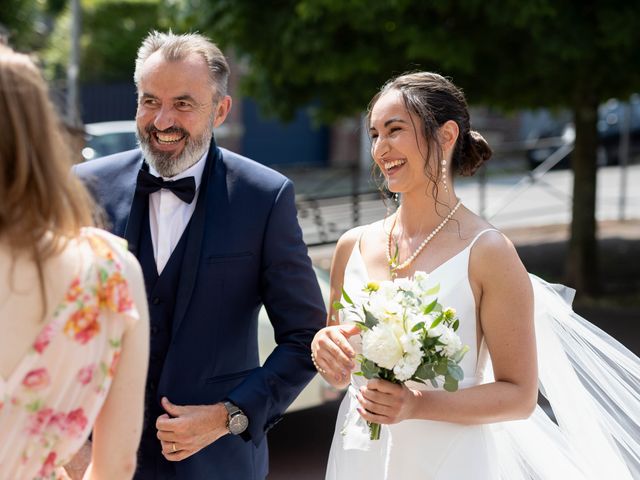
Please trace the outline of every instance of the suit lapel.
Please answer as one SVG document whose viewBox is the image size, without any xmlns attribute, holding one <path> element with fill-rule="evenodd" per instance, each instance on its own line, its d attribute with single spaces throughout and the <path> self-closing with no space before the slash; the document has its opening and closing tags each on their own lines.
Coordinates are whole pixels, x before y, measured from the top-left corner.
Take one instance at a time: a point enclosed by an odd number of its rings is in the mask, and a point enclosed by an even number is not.
<svg viewBox="0 0 640 480">
<path fill-rule="evenodd" d="M 222 166 L 222 154 L 213 141 L 212 142 L 204 171 L 196 206 L 190 222 L 186 248 L 183 256 L 180 283 L 177 294 L 172 326 L 172 334 L 175 335 L 188 309 L 193 292 L 202 254 L 202 246 L 206 220 L 216 213 L 210 211 L 216 204 L 214 198 L 227 189 L 220 189 L 220 183 L 225 181 L 224 174 L 221 174 Z"/>
<path fill-rule="evenodd" d="M 138 253 L 141 229 L 144 221 L 148 222 L 149 220 L 148 215 L 144 215 L 147 210 L 148 212 L 148 195 L 142 195 L 138 193 L 134 193 L 131 209 L 129 215 L 125 229 L 124 236 L 128 243 L 129 250 L 137 257 Z"/>
</svg>

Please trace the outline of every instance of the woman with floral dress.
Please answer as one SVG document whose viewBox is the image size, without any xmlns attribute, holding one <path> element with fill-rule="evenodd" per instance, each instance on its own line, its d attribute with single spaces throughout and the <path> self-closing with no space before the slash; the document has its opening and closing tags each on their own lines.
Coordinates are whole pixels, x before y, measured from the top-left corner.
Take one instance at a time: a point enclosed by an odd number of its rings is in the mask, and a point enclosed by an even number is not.
<svg viewBox="0 0 640 480">
<path fill-rule="evenodd" d="M 68 478 L 64 467 L 85 443 L 93 429 L 91 463 L 83 477 L 87 479 L 127 479 L 134 473 L 143 417 L 143 400 L 148 348 L 148 316 L 140 268 L 122 240 L 90 225 L 92 204 L 87 193 L 70 173 L 71 153 L 49 100 L 46 83 L 29 57 L 0 44 L 0 236 L 0 428 L 0 479 L 47 479 Z"/>
</svg>

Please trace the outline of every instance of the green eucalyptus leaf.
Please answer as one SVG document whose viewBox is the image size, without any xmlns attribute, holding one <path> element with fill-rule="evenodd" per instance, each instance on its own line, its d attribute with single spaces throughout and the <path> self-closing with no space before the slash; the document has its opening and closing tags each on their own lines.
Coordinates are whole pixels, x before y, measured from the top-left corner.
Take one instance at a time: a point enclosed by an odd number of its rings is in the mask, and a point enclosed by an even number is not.
<svg viewBox="0 0 640 480">
<path fill-rule="evenodd" d="M 425 295 L 432 296 L 438 294 L 440 290 L 440 285 L 439 283 L 425 291 Z"/>
<path fill-rule="evenodd" d="M 370 379 L 375 378 L 378 374 L 379 368 L 373 361 L 365 359 L 361 364 L 361 371 L 365 378 Z"/>
<path fill-rule="evenodd" d="M 432 329 L 439 325 L 442 321 L 444 319 L 444 315 L 442 314 L 440 314 L 432 323 L 430 327 Z"/>
<path fill-rule="evenodd" d="M 354 324 L 356 325 L 363 331 L 369 330 L 369 327 L 363 322 L 359 321 L 355 321 Z"/>
<path fill-rule="evenodd" d="M 449 376 L 458 381 L 459 381 L 463 380 L 464 376 L 464 372 L 461 367 L 454 363 L 449 363 L 448 368 L 448 372 Z"/>
<path fill-rule="evenodd" d="M 425 337 L 423 341 L 423 348 L 425 351 L 429 351 L 440 342 L 439 341 L 440 336 L 436 336 L 438 337 Z"/>
<path fill-rule="evenodd" d="M 363 308 L 365 316 L 365 324 L 368 328 L 372 328 L 376 326 L 379 322 L 377 318 L 370 312 L 367 310 Z"/>
<path fill-rule="evenodd" d="M 354 305 L 354 303 L 351 299 L 343 287 L 342 289 L 342 293 L 345 300 L 345 301 L 351 305 Z"/>
<path fill-rule="evenodd" d="M 414 374 L 418 378 L 430 380 L 435 378 L 436 374 L 433 368 L 433 364 L 428 363 L 424 363 L 419 366 Z"/>
<path fill-rule="evenodd" d="M 424 306 L 423 312 L 425 315 L 428 314 L 433 311 L 438 304 L 438 300 L 436 299 L 430 303 L 425 307 Z"/>
<path fill-rule="evenodd" d="M 453 324 L 452 327 L 452 328 L 456 332 L 459 327 L 459 319 L 456 319 Z"/>
<path fill-rule="evenodd" d="M 444 362 L 440 362 L 436 364 L 435 364 L 434 368 L 435 372 L 439 375 L 446 375 L 448 371 L 448 365 L 446 361 Z"/>
<path fill-rule="evenodd" d="M 332 306 L 334 310 L 338 311 L 345 308 L 343 304 L 341 302 L 337 301 L 336 301 L 334 302 L 333 302 Z"/>
<path fill-rule="evenodd" d="M 424 322 L 420 322 L 415 325 L 414 326 L 411 330 L 413 332 L 415 332 L 424 328 Z"/>
<path fill-rule="evenodd" d="M 449 392 L 454 392 L 458 390 L 458 381 L 454 379 L 450 378 L 446 378 L 445 382 L 443 386 L 444 389 Z"/>
</svg>

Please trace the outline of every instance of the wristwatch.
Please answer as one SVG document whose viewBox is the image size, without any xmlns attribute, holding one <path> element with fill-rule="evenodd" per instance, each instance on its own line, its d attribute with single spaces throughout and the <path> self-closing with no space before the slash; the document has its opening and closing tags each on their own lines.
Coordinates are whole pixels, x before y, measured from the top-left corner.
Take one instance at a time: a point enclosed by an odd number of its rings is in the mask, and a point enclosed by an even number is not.
<svg viewBox="0 0 640 480">
<path fill-rule="evenodd" d="M 223 404 L 228 414 L 227 427 L 230 433 L 234 435 L 238 435 L 245 431 L 248 426 L 249 421 L 248 418 L 241 409 L 231 402 L 229 401 L 224 401 Z"/>
</svg>

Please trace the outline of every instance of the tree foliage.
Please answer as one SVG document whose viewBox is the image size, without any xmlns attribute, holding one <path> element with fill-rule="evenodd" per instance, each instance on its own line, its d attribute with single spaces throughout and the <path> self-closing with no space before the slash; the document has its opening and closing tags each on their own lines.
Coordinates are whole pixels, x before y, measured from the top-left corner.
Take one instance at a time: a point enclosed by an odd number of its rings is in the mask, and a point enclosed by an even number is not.
<svg viewBox="0 0 640 480">
<path fill-rule="evenodd" d="M 168 19 L 164 14 L 164 9 L 160 0 L 82 0 L 80 79 L 83 83 L 96 82 L 102 83 L 132 80 L 136 52 L 142 40 L 150 30 L 168 28 Z M 65 78 L 71 40 L 71 14 L 68 0 L 54 0 L 61 4 L 57 15 L 53 21 L 54 27 L 48 38 L 46 47 L 40 52 L 45 64 L 47 76 L 52 80 Z"/>
<path fill-rule="evenodd" d="M 48 30 L 46 19 L 46 15 L 50 9 L 48 3 L 36 0 L 0 0 L 0 35 L 5 37 L 14 48 L 23 51 L 31 51 L 40 47 L 44 44 Z M 55 3 L 52 7 L 54 11 L 56 7 Z"/>
<path fill-rule="evenodd" d="M 597 132 L 596 128 L 598 104 L 610 97 L 625 97 L 640 88 L 640 11 L 638 2 L 622 0 L 533 0 L 526 2 L 515 0 L 388 0 L 381 2 L 366 0 L 279 0 L 263 3 L 246 0 L 208 0 L 206 4 L 198 5 L 199 28 L 209 33 L 223 46 L 232 47 L 250 65 L 243 82 L 246 92 L 255 97 L 265 110 L 286 119 L 300 106 L 313 105 L 319 118 L 326 120 L 362 111 L 375 91 L 392 75 L 416 69 L 436 71 L 452 78 L 465 92 L 470 102 L 511 109 L 526 107 L 565 107 L 572 110 L 576 127 L 576 148 L 572 159 L 575 176 L 572 233 L 568 269 L 569 281 L 583 291 L 593 292 L 596 287 L 595 197 Z M 189 10 L 191 3 L 183 3 L 183 9 Z"/>
<path fill-rule="evenodd" d="M 282 0 L 259 4 L 250 0 L 209 0 L 206 9 L 201 7 L 199 28 L 212 34 L 222 45 L 233 46 L 240 55 L 247 58 L 251 67 L 245 79 L 245 87 L 268 110 L 287 118 L 298 106 L 318 101 L 320 115 L 327 119 L 360 111 L 383 82 L 393 75 L 412 69 L 435 70 L 452 77 L 457 85 L 462 86 L 471 102 L 507 108 L 551 106 L 571 106 L 583 83 L 596 90 L 599 98 L 624 95 L 639 87 L 638 49 L 640 10 L 635 2 L 587 2 L 540 0 L 525 2 L 513 0 L 468 0 L 436 1 L 390 0 L 386 2 L 326 0 Z"/>
<path fill-rule="evenodd" d="M 141 42 L 150 30 L 161 28 L 159 2 L 146 0 L 93 1 L 85 7 L 83 12 L 81 78 L 85 82 L 132 81 L 136 54 Z"/>
</svg>

